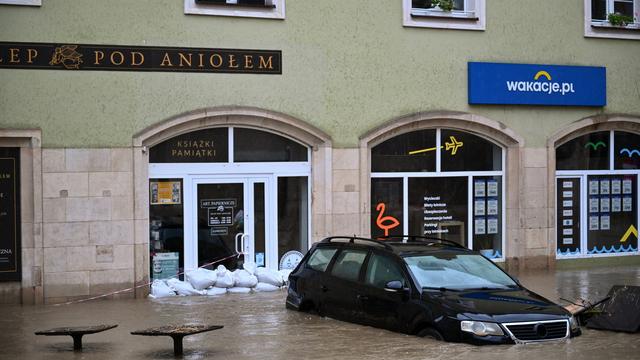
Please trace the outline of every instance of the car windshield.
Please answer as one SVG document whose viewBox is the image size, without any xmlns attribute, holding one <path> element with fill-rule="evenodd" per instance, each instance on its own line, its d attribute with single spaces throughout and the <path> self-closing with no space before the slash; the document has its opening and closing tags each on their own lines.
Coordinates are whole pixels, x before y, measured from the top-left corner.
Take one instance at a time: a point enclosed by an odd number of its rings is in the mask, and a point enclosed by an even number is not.
<svg viewBox="0 0 640 360">
<path fill-rule="evenodd" d="M 404 260 L 422 288 L 461 290 L 476 289 L 501 289 L 517 287 L 516 283 L 489 260 L 480 255 L 474 254 L 443 253 L 405 257 Z"/>
</svg>

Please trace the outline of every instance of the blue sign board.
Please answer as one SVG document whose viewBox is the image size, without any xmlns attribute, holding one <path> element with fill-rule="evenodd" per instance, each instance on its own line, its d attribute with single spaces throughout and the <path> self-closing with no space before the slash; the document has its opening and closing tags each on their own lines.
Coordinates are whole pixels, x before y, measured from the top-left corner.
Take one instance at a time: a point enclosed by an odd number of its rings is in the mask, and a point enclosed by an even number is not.
<svg viewBox="0 0 640 360">
<path fill-rule="evenodd" d="M 469 104 L 504 104 L 567 106 L 606 106 L 606 67 L 521 64 L 468 62 L 468 98 Z"/>
</svg>

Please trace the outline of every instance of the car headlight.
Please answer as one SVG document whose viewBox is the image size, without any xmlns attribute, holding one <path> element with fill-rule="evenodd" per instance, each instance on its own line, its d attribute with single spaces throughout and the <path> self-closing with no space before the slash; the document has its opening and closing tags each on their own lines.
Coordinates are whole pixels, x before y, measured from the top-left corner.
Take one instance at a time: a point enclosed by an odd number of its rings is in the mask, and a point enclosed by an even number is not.
<svg viewBox="0 0 640 360">
<path fill-rule="evenodd" d="M 579 329 L 579 325 L 577 319 L 573 316 L 571 316 L 569 320 L 571 330 L 574 331 L 575 331 Z"/>
<path fill-rule="evenodd" d="M 482 336 L 495 335 L 500 336 L 504 334 L 500 326 L 496 323 L 483 322 L 475 321 L 461 321 L 461 331 L 472 333 L 478 336 Z"/>
</svg>

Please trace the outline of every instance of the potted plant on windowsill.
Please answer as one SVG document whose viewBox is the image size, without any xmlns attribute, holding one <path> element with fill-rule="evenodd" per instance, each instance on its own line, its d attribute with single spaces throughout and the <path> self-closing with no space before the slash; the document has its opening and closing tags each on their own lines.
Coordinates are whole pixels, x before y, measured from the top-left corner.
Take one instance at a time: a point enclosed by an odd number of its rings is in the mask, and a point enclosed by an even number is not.
<svg viewBox="0 0 640 360">
<path fill-rule="evenodd" d="M 629 24 L 633 24 L 635 22 L 634 21 L 633 17 L 616 12 L 617 13 L 609 13 L 607 17 L 608 22 L 612 26 L 621 27 L 625 27 Z"/>
<path fill-rule="evenodd" d="M 449 12 L 453 10 L 454 4 L 453 5 L 453 0 L 431 0 L 431 6 L 432 4 L 434 10 L 440 10 L 445 12 Z"/>
</svg>

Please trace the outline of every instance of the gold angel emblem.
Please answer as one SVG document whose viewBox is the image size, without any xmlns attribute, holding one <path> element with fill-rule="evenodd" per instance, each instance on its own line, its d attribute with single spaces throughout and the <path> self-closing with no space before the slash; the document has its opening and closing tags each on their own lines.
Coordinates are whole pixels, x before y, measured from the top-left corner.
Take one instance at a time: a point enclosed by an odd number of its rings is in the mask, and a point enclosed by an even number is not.
<svg viewBox="0 0 640 360">
<path fill-rule="evenodd" d="M 80 64 L 83 62 L 81 58 L 83 55 L 76 51 L 78 45 L 64 45 L 56 48 L 49 65 L 57 65 L 61 64 L 67 69 L 79 69 Z"/>
</svg>

